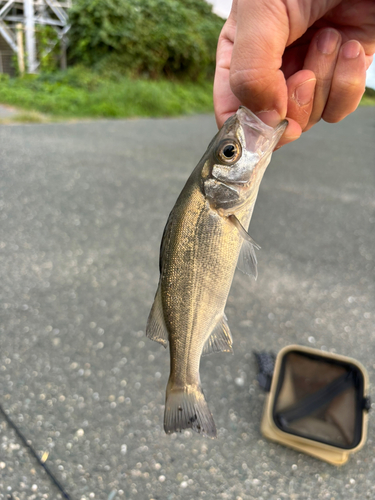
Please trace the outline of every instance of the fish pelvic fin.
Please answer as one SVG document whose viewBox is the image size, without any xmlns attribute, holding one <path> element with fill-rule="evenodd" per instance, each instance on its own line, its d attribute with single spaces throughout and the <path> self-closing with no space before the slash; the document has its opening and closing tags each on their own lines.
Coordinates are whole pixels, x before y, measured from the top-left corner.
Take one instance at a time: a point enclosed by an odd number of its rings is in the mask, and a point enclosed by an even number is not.
<svg viewBox="0 0 375 500">
<path fill-rule="evenodd" d="M 228 352 L 233 353 L 232 344 L 233 344 L 233 340 L 225 314 L 223 314 L 212 332 L 210 336 L 205 343 L 203 348 L 202 355 L 209 354 L 215 352 Z"/>
<path fill-rule="evenodd" d="M 231 215 L 227 218 L 235 225 L 243 239 L 243 243 L 242 244 L 237 266 L 239 270 L 248 275 L 252 275 L 256 280 L 258 275 L 257 266 L 257 260 L 255 252 L 255 248 L 259 250 L 261 248 L 251 237 L 242 225 L 235 215 Z"/>
<path fill-rule="evenodd" d="M 196 432 L 212 438 L 216 438 L 216 427 L 211 413 L 200 385 L 193 385 L 182 387 L 173 386 L 169 381 L 167 388 L 164 421 L 164 429 L 167 434 L 175 432 L 180 432 L 185 429 L 191 429 Z"/>
<path fill-rule="evenodd" d="M 154 302 L 149 315 L 146 328 L 146 336 L 153 340 L 162 344 L 166 349 L 168 342 L 168 332 L 165 324 L 162 305 L 160 285 L 159 284 L 155 297 Z"/>
</svg>

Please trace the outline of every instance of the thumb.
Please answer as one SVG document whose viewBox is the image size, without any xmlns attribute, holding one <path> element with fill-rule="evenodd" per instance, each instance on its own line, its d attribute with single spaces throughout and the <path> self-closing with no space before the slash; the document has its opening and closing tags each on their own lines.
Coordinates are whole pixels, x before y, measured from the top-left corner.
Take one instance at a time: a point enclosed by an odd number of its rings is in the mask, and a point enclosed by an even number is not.
<svg viewBox="0 0 375 500">
<path fill-rule="evenodd" d="M 282 63 L 282 58 L 289 36 L 289 22 L 284 3 L 277 0 L 261 0 L 256 2 L 237 2 L 235 14 L 237 23 L 237 29 L 234 42 L 230 70 L 230 85 L 233 93 L 241 103 L 256 113 L 261 115 L 262 120 L 273 127 L 286 116 L 288 99 L 287 88 L 283 72 L 280 70 Z"/>
</svg>

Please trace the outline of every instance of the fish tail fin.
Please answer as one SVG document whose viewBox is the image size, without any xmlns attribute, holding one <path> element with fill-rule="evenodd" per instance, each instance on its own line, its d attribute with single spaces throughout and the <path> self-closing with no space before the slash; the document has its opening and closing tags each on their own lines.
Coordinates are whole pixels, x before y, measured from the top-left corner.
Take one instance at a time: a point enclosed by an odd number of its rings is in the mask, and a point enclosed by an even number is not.
<svg viewBox="0 0 375 500">
<path fill-rule="evenodd" d="M 200 385 L 192 385 L 184 387 L 173 386 L 169 381 L 167 388 L 164 421 L 164 429 L 166 433 L 180 432 L 184 429 L 190 428 L 196 432 L 201 433 L 212 438 L 216 438 L 216 427 L 211 413 Z"/>
</svg>

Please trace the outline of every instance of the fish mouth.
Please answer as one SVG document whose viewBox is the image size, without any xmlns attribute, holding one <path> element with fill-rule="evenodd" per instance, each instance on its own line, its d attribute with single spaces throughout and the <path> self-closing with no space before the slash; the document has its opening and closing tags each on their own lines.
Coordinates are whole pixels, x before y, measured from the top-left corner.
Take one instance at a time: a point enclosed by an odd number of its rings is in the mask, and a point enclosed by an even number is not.
<svg viewBox="0 0 375 500">
<path fill-rule="evenodd" d="M 259 127 L 265 134 L 271 133 L 272 135 L 274 128 L 266 124 L 256 115 L 250 110 L 244 106 L 240 106 L 236 114 L 238 119 L 242 125 L 247 125 L 253 127 Z"/>
<path fill-rule="evenodd" d="M 271 153 L 283 134 L 288 124 L 288 120 L 283 120 L 274 128 L 266 124 L 251 111 L 244 106 L 240 106 L 236 114 L 238 121 L 242 128 L 245 142 L 245 146 L 248 151 L 258 152 L 262 156 L 267 153 Z"/>
</svg>

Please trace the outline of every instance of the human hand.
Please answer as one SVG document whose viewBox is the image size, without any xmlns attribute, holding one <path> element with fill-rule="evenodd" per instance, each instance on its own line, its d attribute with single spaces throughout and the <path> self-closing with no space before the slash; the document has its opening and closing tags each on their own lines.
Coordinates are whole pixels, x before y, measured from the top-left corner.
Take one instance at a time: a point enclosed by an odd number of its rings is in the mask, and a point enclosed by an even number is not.
<svg viewBox="0 0 375 500">
<path fill-rule="evenodd" d="M 217 62 L 214 85 L 214 105 L 217 124 L 220 128 L 225 120 L 235 113 L 241 103 L 253 111 L 266 123 L 274 127 L 285 116 L 289 122 L 287 129 L 279 143 L 279 147 L 296 139 L 321 119 L 331 123 L 338 122 L 356 109 L 365 89 L 366 70 L 371 63 L 375 49 L 375 0 L 233 0 L 232 11 L 222 30 L 218 43 Z"/>
</svg>

